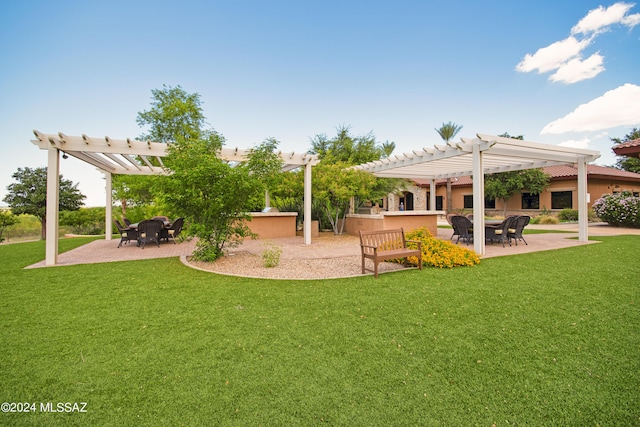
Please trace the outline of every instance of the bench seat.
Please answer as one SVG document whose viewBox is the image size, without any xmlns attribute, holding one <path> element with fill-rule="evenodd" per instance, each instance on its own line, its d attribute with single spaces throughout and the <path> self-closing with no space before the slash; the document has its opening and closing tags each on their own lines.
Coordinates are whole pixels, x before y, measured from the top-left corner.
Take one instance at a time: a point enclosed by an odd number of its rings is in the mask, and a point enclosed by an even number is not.
<svg viewBox="0 0 640 427">
<path fill-rule="evenodd" d="M 359 231 L 362 256 L 362 273 L 369 271 L 373 272 L 375 277 L 378 278 L 378 264 L 383 261 L 394 259 L 405 259 L 405 266 L 408 262 L 407 257 L 416 256 L 418 259 L 418 267 L 422 270 L 422 242 L 418 241 L 406 241 L 404 231 L 401 227 L 400 229 L 371 231 Z M 371 259 L 374 265 L 374 270 L 367 269 L 365 263 L 365 259 Z M 407 242 L 412 242 L 418 245 L 418 249 L 411 249 L 406 246 Z"/>
</svg>

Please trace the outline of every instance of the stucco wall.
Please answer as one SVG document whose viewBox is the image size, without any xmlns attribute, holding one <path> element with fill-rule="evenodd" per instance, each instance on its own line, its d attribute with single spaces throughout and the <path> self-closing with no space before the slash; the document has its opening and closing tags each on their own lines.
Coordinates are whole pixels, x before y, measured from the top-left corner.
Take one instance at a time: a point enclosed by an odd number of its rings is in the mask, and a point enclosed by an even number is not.
<svg viewBox="0 0 640 427">
<path fill-rule="evenodd" d="M 251 212 L 252 220 L 247 223 L 252 232 L 258 234 L 260 239 L 284 237 L 296 237 L 296 221 L 297 213 L 293 212 L 285 212 L 267 213 L 257 212 L 252 214 Z"/>
</svg>

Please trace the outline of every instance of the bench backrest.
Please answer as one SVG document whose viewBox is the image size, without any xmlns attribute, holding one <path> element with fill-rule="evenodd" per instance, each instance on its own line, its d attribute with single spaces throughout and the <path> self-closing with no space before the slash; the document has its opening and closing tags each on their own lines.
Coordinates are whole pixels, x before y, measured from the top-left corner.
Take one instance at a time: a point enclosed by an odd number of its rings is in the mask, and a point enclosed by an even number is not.
<svg viewBox="0 0 640 427">
<path fill-rule="evenodd" d="M 360 241 L 364 253 L 373 253 L 373 249 L 365 246 L 372 246 L 376 247 L 380 250 L 397 249 L 401 249 L 406 247 L 404 232 L 402 228 L 398 229 L 383 230 L 371 231 L 360 231 Z"/>
</svg>

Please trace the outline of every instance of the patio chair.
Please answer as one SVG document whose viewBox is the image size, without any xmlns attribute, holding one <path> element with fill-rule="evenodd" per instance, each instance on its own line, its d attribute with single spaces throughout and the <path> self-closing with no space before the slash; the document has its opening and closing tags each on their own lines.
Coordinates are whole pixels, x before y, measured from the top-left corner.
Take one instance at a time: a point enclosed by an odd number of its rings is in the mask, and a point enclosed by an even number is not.
<svg viewBox="0 0 640 427">
<path fill-rule="evenodd" d="M 461 238 L 468 246 L 468 244 L 473 241 L 473 223 L 467 218 L 463 216 L 459 215 L 454 215 L 451 219 L 454 230 L 454 235 L 457 231 L 458 238 L 456 242 L 457 244 Z"/>
<path fill-rule="evenodd" d="M 451 240 L 455 237 L 453 236 L 459 235 L 459 234 L 451 219 L 454 216 L 456 216 L 456 214 L 450 213 L 446 215 L 446 219 L 449 224 L 450 225 L 451 225 L 453 229 L 453 233 L 449 240 Z"/>
<path fill-rule="evenodd" d="M 494 241 L 501 241 L 503 248 L 506 240 L 511 247 L 509 236 L 510 231 L 515 231 L 515 222 L 518 217 L 507 217 L 501 224 L 495 227 L 485 227 L 485 240 L 491 240 L 492 244 Z"/>
<path fill-rule="evenodd" d="M 131 221 L 127 218 L 124 216 L 121 217 L 123 223 L 128 227 L 131 225 Z"/>
<path fill-rule="evenodd" d="M 160 233 L 164 226 L 164 222 L 161 220 L 150 219 L 142 221 L 138 224 L 138 231 L 139 237 L 138 239 L 141 247 L 143 250 L 147 242 L 148 243 L 155 242 L 159 248 L 160 237 Z"/>
<path fill-rule="evenodd" d="M 181 217 L 175 220 L 169 228 L 163 231 L 163 238 L 165 238 L 167 242 L 172 238 L 175 245 L 175 238 L 179 236 L 181 232 L 184 222 L 184 218 Z"/>
<path fill-rule="evenodd" d="M 133 240 L 137 242 L 138 238 L 138 232 L 134 229 L 129 228 L 122 225 L 118 220 L 114 220 L 116 226 L 121 235 L 121 239 L 118 245 L 118 249 L 124 242 L 126 244 Z"/>
<path fill-rule="evenodd" d="M 512 238 L 516 241 L 516 247 L 518 244 L 518 240 L 524 241 L 525 245 L 528 245 L 522 234 L 525 227 L 529 224 L 530 220 L 530 216 L 517 216 L 514 225 L 509 231 L 508 235 L 509 243 Z"/>
</svg>

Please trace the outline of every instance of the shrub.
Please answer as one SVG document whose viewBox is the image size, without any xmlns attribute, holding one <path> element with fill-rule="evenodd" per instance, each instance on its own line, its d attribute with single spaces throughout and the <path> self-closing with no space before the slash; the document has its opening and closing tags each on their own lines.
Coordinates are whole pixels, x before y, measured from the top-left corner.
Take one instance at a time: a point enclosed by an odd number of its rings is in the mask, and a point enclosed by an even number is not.
<svg viewBox="0 0 640 427">
<path fill-rule="evenodd" d="M 432 236 L 427 227 L 422 227 L 406 233 L 406 240 L 416 240 L 422 242 L 422 260 L 423 266 L 429 266 L 443 268 L 452 268 L 458 266 L 472 266 L 478 264 L 480 260 L 477 254 L 472 250 L 456 245 L 451 242 L 438 239 Z M 408 262 L 414 265 L 418 264 L 418 257 L 409 257 Z M 407 243 L 408 247 L 416 249 L 418 244 L 412 243 Z M 402 260 L 393 260 L 397 262 L 402 262 Z"/>
<path fill-rule="evenodd" d="M 634 197 L 629 191 L 625 191 L 619 194 L 608 194 L 604 195 L 593 204 L 594 213 L 602 220 L 613 226 L 636 227 L 640 227 L 640 197 Z"/>
<path fill-rule="evenodd" d="M 578 221 L 578 210 L 566 208 L 566 209 L 561 210 L 558 214 L 558 219 L 562 221 Z"/>
<path fill-rule="evenodd" d="M 268 243 L 265 243 L 265 248 L 262 254 L 262 258 L 264 267 L 269 268 L 275 267 L 279 264 L 280 256 L 282 251 L 280 247 L 276 245 Z"/>
<path fill-rule="evenodd" d="M 531 224 L 558 224 L 559 222 L 558 218 L 554 216 L 550 215 L 540 215 L 531 219 Z"/>
<path fill-rule="evenodd" d="M 104 233 L 105 227 L 105 207 L 93 207 L 91 208 L 80 208 L 79 210 L 71 211 L 60 211 L 59 220 L 60 225 L 72 227 L 73 233 L 83 235 L 100 234 Z"/>
</svg>

